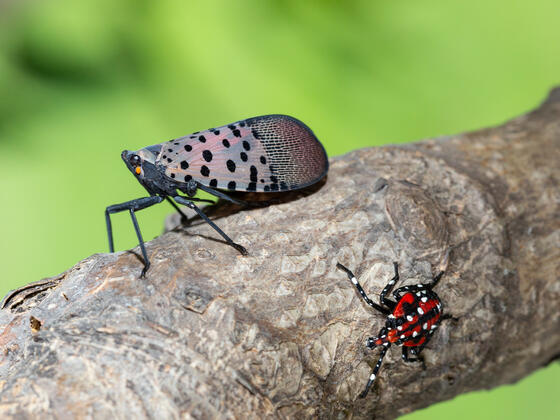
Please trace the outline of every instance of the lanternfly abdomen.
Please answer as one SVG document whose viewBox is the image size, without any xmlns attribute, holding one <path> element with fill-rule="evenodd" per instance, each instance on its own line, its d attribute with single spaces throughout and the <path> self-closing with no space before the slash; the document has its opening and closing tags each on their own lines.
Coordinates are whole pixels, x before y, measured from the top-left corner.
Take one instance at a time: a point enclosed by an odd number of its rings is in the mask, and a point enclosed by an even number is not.
<svg viewBox="0 0 560 420">
<path fill-rule="evenodd" d="M 247 253 L 245 248 L 234 242 L 195 205 L 194 201 L 205 201 L 194 197 L 198 188 L 218 197 L 239 204 L 245 204 L 230 197 L 224 191 L 259 192 L 273 192 L 297 190 L 314 184 L 323 178 L 329 169 L 326 152 L 311 130 L 301 121 L 285 115 L 268 115 L 244 120 L 220 127 L 198 132 L 160 144 L 149 146 L 134 152 L 124 150 L 121 155 L 127 166 L 148 192 L 150 196 L 107 207 L 106 218 L 110 251 L 114 252 L 110 214 L 129 210 L 145 262 L 142 277 L 150 266 L 140 230 L 134 212 L 166 200 L 182 213 L 175 203 L 185 205 L 197 212 L 199 216 L 213 227 L 227 242 L 243 254 Z"/>
</svg>

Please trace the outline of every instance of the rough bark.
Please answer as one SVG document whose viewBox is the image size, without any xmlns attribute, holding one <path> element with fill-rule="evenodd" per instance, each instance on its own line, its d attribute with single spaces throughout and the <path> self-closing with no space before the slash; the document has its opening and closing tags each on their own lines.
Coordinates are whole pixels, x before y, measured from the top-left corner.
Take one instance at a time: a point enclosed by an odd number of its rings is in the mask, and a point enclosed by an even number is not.
<svg viewBox="0 0 560 420">
<path fill-rule="evenodd" d="M 407 145 L 363 149 L 332 159 L 327 182 L 308 195 L 291 195 L 286 203 L 246 211 L 225 204 L 209 210 L 223 230 L 251 251 L 246 258 L 224 244 L 206 224 L 181 225 L 176 215 L 167 220 L 168 231 L 146 245 L 153 265 L 145 279 L 138 279 L 142 266 L 137 251 L 93 255 L 57 277 L 32 284 L 6 296 L 0 315 L 0 417 L 193 418 L 391 418 L 471 390 L 485 389 L 516 381 L 560 355 L 560 90 L 555 90 L 539 109 L 499 127 Z M 392 260 L 400 263 L 402 285 L 426 281 L 442 267 L 447 271 L 436 289 L 447 311 L 459 319 L 442 324 L 425 350 L 426 368 L 402 363 L 399 348 L 390 348 L 376 383 L 367 399 L 358 399 L 379 351 L 365 349 L 364 342 L 384 325 L 384 317 L 364 305 L 346 275 L 335 268 L 337 260 L 354 270 L 370 296 L 376 296 L 392 275 Z"/>
</svg>

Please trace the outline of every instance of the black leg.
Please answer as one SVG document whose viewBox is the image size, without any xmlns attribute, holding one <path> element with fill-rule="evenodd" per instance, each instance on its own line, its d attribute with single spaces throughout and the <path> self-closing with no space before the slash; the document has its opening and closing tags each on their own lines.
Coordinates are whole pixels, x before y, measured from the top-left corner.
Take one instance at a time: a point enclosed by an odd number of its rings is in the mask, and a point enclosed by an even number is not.
<svg viewBox="0 0 560 420">
<path fill-rule="evenodd" d="M 360 395 L 360 398 L 365 398 L 369 391 L 377 375 L 382 363 L 384 357 L 389 347 L 388 345 L 382 347 L 381 353 L 376 365 L 373 370 L 371 374 L 364 390 Z"/>
<path fill-rule="evenodd" d="M 135 211 L 141 210 L 151 206 L 162 202 L 164 197 L 158 196 L 151 196 L 133 200 L 123 203 L 110 206 L 106 208 L 105 212 L 110 252 L 114 252 L 114 245 L 112 231 L 112 227 L 110 218 L 110 214 L 116 213 L 128 210 L 130 213 L 144 259 L 145 265 L 141 276 L 143 277 L 150 265 L 149 259 L 148 259 L 141 233 L 135 215 Z"/>
<path fill-rule="evenodd" d="M 347 273 L 348 277 L 352 282 L 358 291 L 365 302 L 373 308 L 387 315 L 391 313 L 389 310 L 373 302 L 367 295 L 361 286 L 353 273 L 347 268 L 341 264 L 337 262 L 337 268 L 341 269 Z"/>
<path fill-rule="evenodd" d="M 399 279 L 398 264 L 397 262 L 393 262 L 394 266 L 394 276 L 387 284 L 382 291 L 380 295 L 380 303 L 386 305 L 392 310 L 395 308 L 396 304 L 397 303 L 385 297 L 392 289 L 396 283 Z"/>
<path fill-rule="evenodd" d="M 107 230 L 109 242 L 109 248 L 110 252 L 114 252 L 114 245 L 112 231 L 112 227 L 110 218 L 110 214 L 116 213 L 129 210 L 137 211 L 151 206 L 159 203 L 164 199 L 159 196 L 151 196 L 133 200 L 123 203 L 110 206 L 106 208 L 105 213 L 106 218 Z"/>
<path fill-rule="evenodd" d="M 165 197 L 169 204 L 171 204 L 175 209 L 181 216 L 183 220 L 188 220 L 188 218 L 184 212 L 179 208 L 175 202 L 168 197 Z M 204 202 L 207 203 L 214 204 L 214 201 L 206 199 L 202 199 L 193 197 L 189 200 L 200 202 Z"/>
<path fill-rule="evenodd" d="M 146 273 L 149 268 L 151 264 L 148 258 L 143 239 L 140 230 L 135 214 L 134 210 L 130 209 L 130 213 L 133 224 L 139 243 L 144 260 L 145 264 L 140 277 L 144 278 Z"/>
<path fill-rule="evenodd" d="M 200 184 L 198 184 L 197 187 L 202 190 L 208 193 L 217 197 L 241 206 L 247 206 L 250 204 L 244 201 L 235 199 L 222 192 L 218 190 L 213 189 Z"/>
<path fill-rule="evenodd" d="M 444 274 L 444 271 L 441 271 L 436 275 L 428 285 L 430 289 L 434 288 L 438 283 Z"/>
<path fill-rule="evenodd" d="M 410 350 L 417 356 L 413 358 L 412 358 L 408 356 L 409 347 L 405 346 L 402 346 L 402 358 L 404 362 L 411 363 L 421 363 L 424 369 L 426 368 L 425 363 L 423 357 L 419 356 L 419 352 L 422 350 L 426 343 L 426 340 L 420 347 L 419 345 L 419 350 Z"/>
<path fill-rule="evenodd" d="M 236 249 L 243 255 L 248 255 L 247 250 L 242 246 L 236 243 L 230 238 L 212 221 L 188 198 L 183 197 L 179 196 L 172 197 L 177 203 L 182 204 L 196 211 L 199 216 L 223 237 L 226 242 L 230 245 Z"/>
</svg>

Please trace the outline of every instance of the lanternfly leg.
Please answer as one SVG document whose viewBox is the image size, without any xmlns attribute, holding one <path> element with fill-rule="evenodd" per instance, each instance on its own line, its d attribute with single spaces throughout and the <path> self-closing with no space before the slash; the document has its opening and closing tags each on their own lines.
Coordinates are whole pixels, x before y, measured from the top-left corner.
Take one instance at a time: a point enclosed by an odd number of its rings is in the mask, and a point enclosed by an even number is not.
<svg viewBox="0 0 560 420">
<path fill-rule="evenodd" d="M 347 273 L 348 277 L 352 282 L 358 291 L 365 302 L 373 308 L 385 314 L 390 314 L 389 310 L 373 302 L 367 295 L 364 290 L 361 286 L 353 273 L 347 268 L 341 264 L 337 262 L 337 268 L 341 269 Z"/>
<path fill-rule="evenodd" d="M 235 199 L 222 192 L 205 186 L 201 184 L 198 184 L 197 187 L 204 191 L 217 197 L 238 205 L 244 206 L 248 206 L 250 204 L 244 201 Z"/>
<path fill-rule="evenodd" d="M 145 263 L 145 264 L 140 277 L 145 277 L 146 272 L 150 266 L 151 264 L 148 258 L 144 243 L 138 223 L 135 215 L 134 210 L 130 209 L 130 214 L 139 243 L 141 250 Z"/>
<path fill-rule="evenodd" d="M 440 271 L 433 279 L 432 282 L 427 285 L 430 289 L 434 288 L 437 284 L 444 274 L 444 271 Z"/>
<path fill-rule="evenodd" d="M 380 331 L 378 337 L 378 338 L 373 337 L 369 337 L 366 341 L 366 347 L 372 349 L 376 347 L 376 344 L 375 344 L 378 339 L 383 339 L 387 336 L 388 331 L 387 327 L 383 327 Z M 386 342 L 382 344 L 386 346 L 390 345 L 390 343 Z"/>
<path fill-rule="evenodd" d="M 188 220 L 188 218 L 186 214 L 179 208 L 175 202 L 168 197 L 164 197 L 175 209 L 181 216 L 183 220 Z M 193 197 L 189 200 L 200 202 L 204 202 L 207 203 L 214 204 L 214 201 L 206 199 L 202 199 Z"/>
<path fill-rule="evenodd" d="M 383 346 L 381 352 L 381 353 L 376 365 L 373 370 L 368 381 L 364 390 L 360 395 L 360 398 L 364 398 L 366 397 L 368 393 L 370 388 L 375 380 L 377 374 L 381 366 L 384 357 L 387 351 L 389 346 Z"/>
<path fill-rule="evenodd" d="M 413 358 L 408 356 L 409 347 L 405 346 L 402 347 L 402 360 L 408 363 L 414 363 L 418 362 L 422 364 L 422 365 L 425 370 L 425 364 L 424 359 L 420 356 L 418 355 L 421 350 L 423 349 L 426 344 L 428 340 L 426 340 L 423 344 L 414 349 L 413 353 L 417 356 Z"/>
<path fill-rule="evenodd" d="M 212 221 L 188 198 L 183 197 L 179 196 L 172 197 L 177 203 L 182 204 L 196 211 L 199 216 L 223 237 L 225 241 L 239 251 L 243 255 L 247 255 L 248 253 L 246 249 L 242 246 L 236 243 L 227 235 Z"/>
<path fill-rule="evenodd" d="M 460 319 L 450 314 L 443 314 L 440 319 L 440 321 L 447 320 L 451 319 L 449 320 L 457 321 Z"/>
<path fill-rule="evenodd" d="M 396 307 L 396 303 L 391 300 L 386 298 L 386 296 L 392 289 L 396 283 L 399 279 L 398 264 L 397 262 L 393 262 L 394 268 L 394 276 L 387 284 L 382 291 L 380 295 L 380 302 L 388 307 L 392 310 Z"/>
<path fill-rule="evenodd" d="M 114 245 L 112 231 L 112 227 L 110 218 L 110 214 L 116 213 L 128 210 L 130 213 L 144 259 L 145 265 L 141 276 L 143 277 L 150 265 L 149 259 L 148 259 L 141 233 L 135 216 L 135 211 L 141 210 L 156 204 L 163 202 L 163 197 L 157 196 L 151 196 L 133 200 L 123 203 L 114 205 L 107 207 L 105 212 L 107 228 L 107 232 L 109 241 L 109 248 L 110 252 L 114 252 Z"/>
</svg>

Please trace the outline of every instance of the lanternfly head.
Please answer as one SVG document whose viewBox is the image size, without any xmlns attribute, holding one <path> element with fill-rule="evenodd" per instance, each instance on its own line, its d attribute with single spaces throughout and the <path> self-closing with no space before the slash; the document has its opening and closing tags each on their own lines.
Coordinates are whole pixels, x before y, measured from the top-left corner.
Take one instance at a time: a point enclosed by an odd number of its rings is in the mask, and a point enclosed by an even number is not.
<svg viewBox="0 0 560 420">
<path fill-rule="evenodd" d="M 131 172 L 138 177 L 142 178 L 144 174 L 146 163 L 154 164 L 156 157 L 153 152 L 145 148 L 138 151 L 132 151 L 124 150 L 121 155 L 123 160 Z"/>
</svg>

